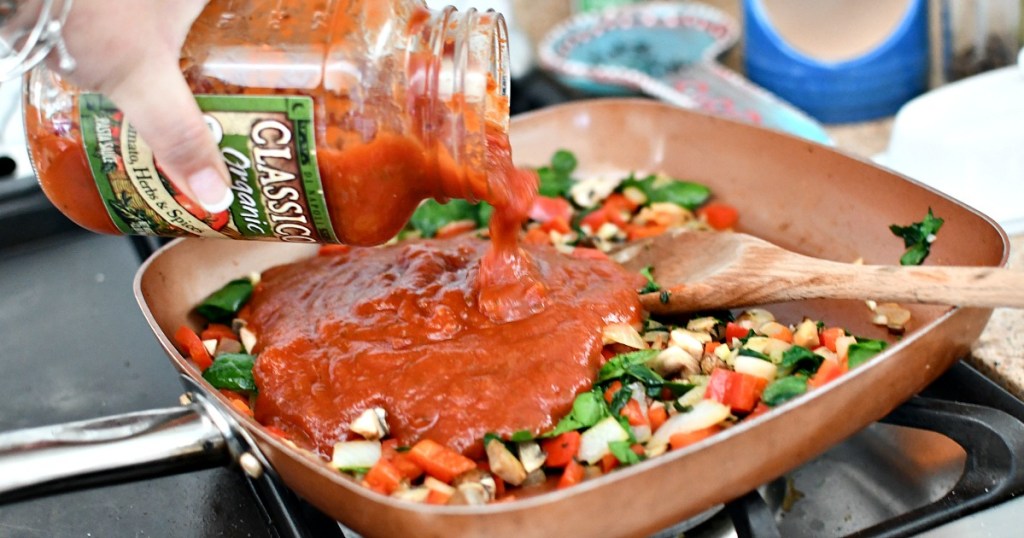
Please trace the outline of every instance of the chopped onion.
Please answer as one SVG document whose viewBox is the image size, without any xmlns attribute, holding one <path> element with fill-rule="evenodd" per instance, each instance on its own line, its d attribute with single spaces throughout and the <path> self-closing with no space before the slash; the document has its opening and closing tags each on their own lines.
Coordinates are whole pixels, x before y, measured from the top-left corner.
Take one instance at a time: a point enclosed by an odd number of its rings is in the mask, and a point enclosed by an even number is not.
<svg viewBox="0 0 1024 538">
<path fill-rule="evenodd" d="M 629 433 L 623 429 L 619 422 L 613 417 L 607 417 L 582 433 L 579 448 L 577 454 L 578 459 L 589 464 L 595 464 L 610 452 L 608 444 L 615 441 L 625 441 L 629 439 Z"/>
<path fill-rule="evenodd" d="M 360 435 L 369 440 L 378 440 L 388 435 L 389 429 L 386 419 L 386 411 L 382 408 L 377 407 L 365 410 L 355 419 L 350 424 L 350 430 L 355 433 Z"/>
<path fill-rule="evenodd" d="M 735 372 L 746 374 L 765 379 L 769 381 L 773 381 L 777 372 L 777 366 L 771 362 L 763 360 L 759 358 L 740 355 L 736 359 L 734 365 Z"/>
<path fill-rule="evenodd" d="M 717 326 L 718 322 L 716 318 L 709 316 L 698 318 L 690 320 L 687 324 L 687 329 L 692 331 L 709 333 Z"/>
<path fill-rule="evenodd" d="M 822 357 L 827 360 L 838 361 L 838 355 L 823 345 L 813 350 L 813 353 L 818 355 Z"/>
<path fill-rule="evenodd" d="M 203 340 L 202 343 L 204 347 L 211 356 L 215 355 L 216 350 L 218 343 L 218 339 L 209 339 L 207 340 Z"/>
<path fill-rule="evenodd" d="M 753 308 L 745 311 L 739 316 L 736 318 L 736 322 L 745 328 L 755 329 L 768 322 L 775 321 L 774 315 L 769 310 L 758 308 Z"/>
<path fill-rule="evenodd" d="M 616 323 L 605 326 L 602 333 L 604 343 L 619 343 L 635 349 L 646 349 L 649 347 L 633 326 L 627 323 Z"/>
<path fill-rule="evenodd" d="M 677 399 L 680 406 L 687 407 L 693 407 L 697 404 L 703 401 L 708 386 L 706 380 L 705 382 L 696 386 L 688 391 Z"/>
<path fill-rule="evenodd" d="M 332 458 L 332 465 L 341 470 L 352 470 L 369 468 L 374 466 L 380 458 L 382 451 L 380 441 L 367 441 L 350 441 L 335 443 Z"/>
<path fill-rule="evenodd" d="M 712 400 L 702 400 L 696 403 L 690 411 L 676 415 L 668 419 L 654 434 L 646 447 L 646 454 L 650 457 L 662 454 L 667 450 L 670 437 L 675 434 L 692 432 L 716 425 L 727 419 L 730 415 L 730 407 Z"/>
<path fill-rule="evenodd" d="M 421 503 L 425 502 L 430 493 L 430 489 L 421 486 L 416 488 L 404 489 L 399 489 L 392 493 L 391 497 L 411 502 Z"/>
<path fill-rule="evenodd" d="M 681 349 L 687 353 L 693 358 L 698 359 L 703 355 L 703 344 L 697 335 L 703 334 L 709 337 L 706 333 L 697 333 L 683 329 L 674 329 L 670 334 L 670 345 Z"/>
<path fill-rule="evenodd" d="M 239 331 L 239 335 L 241 340 L 242 345 L 247 353 L 251 354 L 257 342 L 256 335 L 246 327 L 243 326 Z"/>
<path fill-rule="evenodd" d="M 635 426 L 630 426 L 631 433 L 638 443 L 645 443 L 650 439 L 652 435 L 651 426 L 646 424 Z"/>
<path fill-rule="evenodd" d="M 839 357 L 848 357 L 848 351 L 850 346 L 856 343 L 856 338 L 852 336 L 844 336 L 836 339 L 835 346 L 836 344 L 836 355 Z"/>
<path fill-rule="evenodd" d="M 762 352 L 770 357 L 773 362 L 780 362 L 784 353 L 794 345 L 775 338 L 769 338 L 767 343 L 763 348 Z"/>
<path fill-rule="evenodd" d="M 820 345 L 820 341 L 817 324 L 813 321 L 807 318 L 798 325 L 796 330 L 793 335 L 793 344 L 799 346 L 809 349 L 812 349 Z"/>
<path fill-rule="evenodd" d="M 764 336 L 754 336 L 749 338 L 743 346 L 743 348 L 761 353 L 764 353 L 766 347 L 771 339 Z"/>
<path fill-rule="evenodd" d="M 454 487 L 448 484 L 428 475 L 424 480 L 423 485 L 429 489 L 442 493 L 449 496 L 453 495 L 456 491 Z"/>
<path fill-rule="evenodd" d="M 592 177 L 579 180 L 573 183 L 569 190 L 569 195 L 578 206 L 582 208 L 588 208 L 593 207 L 606 198 L 613 192 L 619 183 L 618 179 L 611 177 L 607 178 L 603 177 Z"/>
</svg>

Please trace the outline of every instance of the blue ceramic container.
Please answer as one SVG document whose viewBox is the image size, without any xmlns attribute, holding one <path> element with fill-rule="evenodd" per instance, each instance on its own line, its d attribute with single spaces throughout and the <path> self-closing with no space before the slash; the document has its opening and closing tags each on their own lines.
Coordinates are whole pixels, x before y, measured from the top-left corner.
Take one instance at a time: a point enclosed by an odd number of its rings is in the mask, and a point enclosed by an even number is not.
<svg viewBox="0 0 1024 538">
<path fill-rule="evenodd" d="M 823 122 L 838 123 L 865 121 L 895 114 L 903 104 L 927 89 L 929 63 L 928 52 L 929 41 L 926 0 L 913 0 L 894 30 L 876 47 L 863 55 L 842 61 L 823 61 L 798 51 L 784 40 L 773 26 L 761 0 L 744 0 L 745 34 L 746 43 L 745 64 L 748 78 Z"/>
</svg>

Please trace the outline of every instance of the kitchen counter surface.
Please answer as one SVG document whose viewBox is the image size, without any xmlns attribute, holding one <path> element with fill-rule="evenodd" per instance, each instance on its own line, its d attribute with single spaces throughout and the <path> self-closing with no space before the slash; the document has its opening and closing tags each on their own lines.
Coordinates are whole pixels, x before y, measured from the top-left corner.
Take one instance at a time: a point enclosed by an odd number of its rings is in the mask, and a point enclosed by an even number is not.
<svg viewBox="0 0 1024 538">
<path fill-rule="evenodd" d="M 1024 399 L 1024 326 L 1024 309 L 995 309 L 989 324 L 973 347 L 968 362 L 1020 398 Z M 840 149 L 864 158 L 870 158 L 886 149 L 892 126 L 891 118 L 879 121 L 827 127 L 828 131 Z M 1024 234 L 1010 237 L 1011 248 L 1008 266 L 1020 270 L 1024 270 Z"/>
</svg>

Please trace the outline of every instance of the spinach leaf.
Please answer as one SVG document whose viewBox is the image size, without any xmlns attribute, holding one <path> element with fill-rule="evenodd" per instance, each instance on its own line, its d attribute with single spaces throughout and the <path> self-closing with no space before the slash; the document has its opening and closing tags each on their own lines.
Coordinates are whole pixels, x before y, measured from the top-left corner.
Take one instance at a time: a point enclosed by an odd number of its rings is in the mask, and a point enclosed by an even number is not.
<svg viewBox="0 0 1024 538">
<path fill-rule="evenodd" d="M 575 155 L 566 150 L 557 150 L 551 159 L 550 166 L 541 167 L 537 171 L 540 180 L 539 189 L 539 195 L 550 197 L 566 197 L 573 183 L 571 173 L 576 169 L 577 161 Z"/>
<path fill-rule="evenodd" d="M 600 391 L 589 391 L 578 395 L 574 401 L 572 411 L 560 420 L 554 430 L 543 435 L 543 437 L 553 437 L 566 432 L 592 426 L 605 417 L 611 415 Z"/>
<path fill-rule="evenodd" d="M 618 191 L 632 186 L 642 191 L 650 202 L 670 202 L 692 211 L 696 209 L 710 198 L 710 188 L 697 183 L 673 179 L 666 181 L 659 181 L 656 176 L 650 175 L 642 179 L 638 179 L 631 175 L 620 184 Z"/>
<path fill-rule="evenodd" d="M 578 164 L 577 159 L 573 153 L 564 149 L 560 149 L 554 153 L 551 159 L 551 168 L 558 173 L 567 175 L 572 173 L 576 168 Z"/>
<path fill-rule="evenodd" d="M 651 272 L 654 266 L 646 266 L 639 271 L 641 275 L 645 277 L 647 284 L 641 289 L 637 292 L 641 294 L 656 292 L 661 290 L 661 286 L 656 282 Z"/>
<path fill-rule="evenodd" d="M 775 407 L 789 400 L 806 392 L 807 388 L 807 381 L 805 377 L 798 375 L 778 379 L 769 384 L 762 393 L 762 399 L 768 406 Z"/>
<path fill-rule="evenodd" d="M 904 239 L 906 250 L 900 260 L 901 265 L 920 265 L 930 253 L 930 246 L 945 220 L 934 216 L 930 207 L 928 213 L 922 221 L 905 226 L 891 225 L 890 230 L 893 234 Z"/>
<path fill-rule="evenodd" d="M 491 432 L 486 432 L 483 438 L 483 444 L 485 448 L 489 445 L 492 440 L 498 441 L 499 442 L 504 443 L 500 436 L 495 433 Z"/>
<path fill-rule="evenodd" d="M 617 416 L 626 405 L 632 397 L 632 393 L 630 389 L 624 386 L 613 395 L 612 400 L 609 405 L 610 411 L 613 416 Z"/>
<path fill-rule="evenodd" d="M 757 358 L 768 362 L 772 362 L 769 356 L 761 352 L 754 350 L 746 348 L 740 348 L 738 355 L 743 356 L 747 356 Z"/>
<path fill-rule="evenodd" d="M 253 283 L 248 279 L 237 279 L 232 281 L 206 298 L 196 307 L 197 312 L 210 321 L 215 322 L 229 322 L 249 299 L 253 291 Z"/>
<path fill-rule="evenodd" d="M 634 378 L 639 381 L 644 385 L 648 387 L 657 387 L 660 389 L 664 382 L 664 379 L 650 368 L 642 364 L 631 364 L 625 368 L 625 376 Z"/>
<path fill-rule="evenodd" d="M 434 237 L 440 228 L 452 222 L 463 220 L 469 220 L 478 221 L 479 212 L 477 207 L 464 200 L 454 199 L 444 204 L 432 199 L 428 199 L 419 206 L 410 219 L 410 225 L 415 229 L 421 232 L 422 236 L 427 238 Z"/>
<path fill-rule="evenodd" d="M 888 346 L 887 342 L 881 340 L 863 339 L 858 339 L 857 343 L 850 345 L 847 356 L 849 369 L 852 369 L 864 363 L 882 351 Z"/>
<path fill-rule="evenodd" d="M 647 394 L 653 398 L 660 398 L 662 389 L 667 389 L 671 394 L 671 399 L 676 399 L 678 398 L 695 387 L 695 385 L 688 383 L 666 381 L 658 389 L 657 394 L 651 395 L 649 390 Z"/>
<path fill-rule="evenodd" d="M 621 465 L 626 466 L 641 462 L 644 458 L 632 451 L 632 444 L 628 441 L 610 441 L 608 446 L 612 454 L 614 455 Z"/>
<path fill-rule="evenodd" d="M 480 202 L 478 205 L 477 220 L 478 227 L 484 228 L 488 227 L 495 208 L 487 202 Z"/>
<path fill-rule="evenodd" d="M 517 443 L 530 441 L 534 439 L 533 434 L 528 430 L 520 430 L 515 432 L 514 432 L 510 438 L 511 441 Z"/>
<path fill-rule="evenodd" d="M 226 389 L 244 392 L 255 392 L 257 388 L 252 373 L 255 357 L 251 355 L 238 353 L 239 354 L 222 354 L 215 359 L 212 365 L 203 372 L 202 376 L 213 386 L 218 389 Z"/>
<path fill-rule="evenodd" d="M 821 364 L 824 358 L 801 346 L 793 346 L 783 353 L 779 366 L 781 371 L 785 375 L 800 372 L 809 374 L 817 371 Z"/>
<path fill-rule="evenodd" d="M 616 355 L 601 367 L 597 381 L 599 383 L 612 379 L 619 378 L 627 373 L 627 368 L 634 365 L 643 365 L 657 355 L 660 351 L 648 349 L 649 350 L 642 350 Z"/>
</svg>

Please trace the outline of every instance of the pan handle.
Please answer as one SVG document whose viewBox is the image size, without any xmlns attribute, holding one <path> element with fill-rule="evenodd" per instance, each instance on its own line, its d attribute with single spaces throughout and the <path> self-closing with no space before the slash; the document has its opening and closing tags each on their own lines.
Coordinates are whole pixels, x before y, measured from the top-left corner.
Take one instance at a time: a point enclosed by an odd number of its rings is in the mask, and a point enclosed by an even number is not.
<svg viewBox="0 0 1024 538">
<path fill-rule="evenodd" d="M 0 504 L 31 498 L 47 494 L 220 466 L 231 461 L 224 431 L 208 416 L 200 402 L 194 402 L 186 406 L 131 413 L 102 418 L 0 433 Z"/>
</svg>

